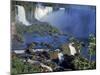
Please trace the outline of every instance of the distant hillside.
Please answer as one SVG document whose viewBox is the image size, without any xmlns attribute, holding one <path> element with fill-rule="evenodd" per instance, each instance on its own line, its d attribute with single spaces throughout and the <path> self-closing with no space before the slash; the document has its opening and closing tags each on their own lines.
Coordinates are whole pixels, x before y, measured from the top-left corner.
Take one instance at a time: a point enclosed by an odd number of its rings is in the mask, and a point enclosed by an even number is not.
<svg viewBox="0 0 100 75">
<path fill-rule="evenodd" d="M 30 26 L 26 26 L 20 23 L 17 23 L 16 26 L 16 33 L 17 33 L 15 37 L 15 40 L 22 41 L 23 41 L 23 37 L 25 36 L 22 36 L 26 33 L 32 33 L 33 36 L 34 34 L 33 33 L 37 34 L 41 36 L 51 35 L 60 33 L 58 29 L 52 26 L 47 23 L 37 21 L 37 22 Z"/>
</svg>

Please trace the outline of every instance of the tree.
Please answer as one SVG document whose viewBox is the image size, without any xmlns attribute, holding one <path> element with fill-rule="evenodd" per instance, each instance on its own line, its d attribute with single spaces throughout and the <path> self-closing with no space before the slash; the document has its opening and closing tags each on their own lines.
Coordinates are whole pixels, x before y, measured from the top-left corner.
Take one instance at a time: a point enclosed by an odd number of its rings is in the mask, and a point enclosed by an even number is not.
<svg viewBox="0 0 100 75">
<path fill-rule="evenodd" d="M 12 57 L 12 61 L 11 70 L 11 75 L 15 75 L 29 73 L 38 72 L 42 72 L 41 71 L 40 65 L 34 64 L 33 65 L 29 63 L 25 63 L 21 60 L 24 60 L 22 59 L 17 56 L 16 57 Z"/>
<path fill-rule="evenodd" d="M 89 61 L 90 65 L 91 67 L 92 57 L 92 56 L 96 54 L 96 39 L 94 35 L 92 34 L 90 34 L 89 37 L 89 44 L 88 49 L 89 59 L 90 63 Z"/>
<path fill-rule="evenodd" d="M 75 56 L 75 58 L 72 63 L 74 64 L 76 70 L 84 70 L 89 69 L 89 63 L 88 59 L 81 56 Z"/>
<path fill-rule="evenodd" d="M 96 39 L 94 35 L 92 34 L 90 35 L 89 36 L 89 42 L 88 40 L 89 43 L 88 48 L 89 60 L 86 58 L 80 55 L 79 56 L 75 56 L 75 60 L 74 58 L 73 63 L 74 64 L 76 69 L 79 70 L 93 69 L 97 68 L 96 67 L 96 62 L 94 61 L 92 61 L 92 56 L 95 55 L 96 51 Z"/>
<path fill-rule="evenodd" d="M 24 68 L 23 65 L 24 67 L 24 63 L 22 63 L 22 62 L 17 56 L 13 58 L 12 56 L 12 64 L 11 68 L 12 66 L 11 74 L 14 75 L 12 74 L 17 75 L 18 73 L 22 73 Z"/>
</svg>

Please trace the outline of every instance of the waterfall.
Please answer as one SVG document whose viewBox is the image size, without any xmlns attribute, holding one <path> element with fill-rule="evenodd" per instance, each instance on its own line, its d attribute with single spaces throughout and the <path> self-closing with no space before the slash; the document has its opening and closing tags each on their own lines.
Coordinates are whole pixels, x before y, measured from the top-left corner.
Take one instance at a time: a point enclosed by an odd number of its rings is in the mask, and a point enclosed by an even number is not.
<svg viewBox="0 0 100 75">
<path fill-rule="evenodd" d="M 32 25 L 27 21 L 26 17 L 25 10 L 23 6 L 17 5 L 16 6 L 18 10 L 18 12 L 16 16 L 16 19 L 23 24 L 27 26 Z"/>
<path fill-rule="evenodd" d="M 45 6 L 47 7 L 40 5 L 42 4 L 37 4 L 34 15 L 37 20 L 42 21 L 42 18 L 46 16 L 48 14 L 53 11 L 53 8 L 48 6 Z"/>
<path fill-rule="evenodd" d="M 71 55 L 75 55 L 77 53 L 75 47 L 71 46 L 75 43 L 69 43 L 69 47 L 70 49 Z"/>
<path fill-rule="evenodd" d="M 61 64 L 64 59 L 63 53 L 59 52 L 61 53 L 58 53 L 59 64 L 60 62 Z"/>
</svg>

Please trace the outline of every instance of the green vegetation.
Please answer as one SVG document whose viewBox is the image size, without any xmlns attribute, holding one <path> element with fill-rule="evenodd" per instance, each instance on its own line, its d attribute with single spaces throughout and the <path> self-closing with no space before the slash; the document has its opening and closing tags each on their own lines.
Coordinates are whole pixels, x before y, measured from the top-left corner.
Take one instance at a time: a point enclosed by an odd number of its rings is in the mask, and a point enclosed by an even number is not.
<svg viewBox="0 0 100 75">
<path fill-rule="evenodd" d="M 34 32 L 42 34 L 42 33 L 45 34 L 46 32 L 49 33 L 58 33 L 59 31 L 57 28 L 53 27 L 50 25 L 46 23 L 41 23 L 43 24 L 39 23 L 41 24 L 35 24 L 30 26 L 26 26 L 22 24 L 16 24 L 16 27 L 17 33 L 22 34 L 26 32 L 30 33 L 34 33 Z"/>
<path fill-rule="evenodd" d="M 46 23 L 42 23 L 44 24 L 38 24 L 32 25 L 28 27 L 27 28 L 27 32 L 31 33 L 32 32 L 36 32 L 42 34 L 42 33 L 45 34 L 46 32 L 49 33 L 58 33 L 59 31 L 57 28 L 53 27 L 50 25 Z"/>
<path fill-rule="evenodd" d="M 89 55 L 89 59 L 86 58 L 79 54 L 74 56 L 70 56 L 68 45 L 69 44 L 63 44 L 60 48 L 65 56 L 66 54 L 68 55 L 66 56 L 65 57 L 65 64 L 67 60 L 67 64 L 71 64 L 74 65 L 73 68 L 75 70 L 82 70 L 95 69 L 96 67 L 96 61 L 92 61 L 91 58 L 94 54 L 95 56 L 96 50 L 96 40 L 95 36 L 91 35 L 89 37 L 89 50 L 88 48 Z M 45 69 L 47 68 L 44 68 L 39 65 L 35 64 L 31 64 L 27 62 L 24 62 L 22 61 L 23 59 L 15 55 L 13 55 L 12 58 L 12 69 L 11 71 L 12 75 L 16 75 L 22 73 L 20 74 L 25 73 L 29 73 L 44 72 L 49 72 Z M 35 42 L 31 43 L 32 44 L 28 45 L 28 50 L 31 52 L 32 56 L 32 60 L 41 61 L 39 62 L 46 64 L 44 65 L 50 66 L 53 70 L 57 70 L 55 69 L 58 65 L 56 63 L 51 61 L 47 62 L 46 60 L 47 60 L 47 56 L 51 58 L 48 58 L 50 60 L 59 58 L 57 56 L 57 54 L 60 52 L 56 51 L 42 52 L 35 53 L 31 51 L 36 45 L 38 43 L 33 43 Z M 76 47 L 80 49 L 81 49 L 82 46 L 80 45 L 83 44 L 74 38 L 71 38 L 70 42 L 74 42 Z M 42 45 L 46 45 L 46 43 L 42 43 Z M 64 68 L 64 71 L 66 71 L 66 68 Z M 37 58 L 38 56 L 38 60 Z M 69 60 L 69 63 L 68 62 Z"/>
<path fill-rule="evenodd" d="M 89 59 L 86 58 L 80 55 L 76 56 L 75 57 L 74 61 L 73 62 L 75 66 L 76 71 L 77 70 L 81 70 L 94 69 L 96 68 L 96 61 L 93 61 L 91 60 L 92 56 L 96 54 L 96 39 L 94 35 L 92 34 L 90 34 L 89 37 L 89 44 L 88 49 Z M 80 46 L 81 44 L 80 42 L 80 45 L 78 45 L 80 49 L 82 46 Z M 78 42 L 78 44 L 79 44 L 79 43 Z"/>
<path fill-rule="evenodd" d="M 46 23 L 35 24 L 30 26 L 26 26 L 20 23 L 18 24 L 16 24 L 16 29 L 17 35 L 16 33 L 17 37 L 21 40 L 18 41 L 24 41 L 23 38 L 24 40 L 23 35 L 25 33 L 31 33 L 29 34 L 33 33 L 35 33 L 31 35 L 35 36 L 33 35 L 37 34 L 41 36 L 44 36 L 48 34 L 51 35 L 58 33 L 59 33 L 59 30 L 57 28 L 53 27 L 50 25 Z M 15 36 L 15 38 L 16 38 L 16 37 Z"/>
<path fill-rule="evenodd" d="M 73 62 L 75 66 L 75 69 L 78 70 L 82 70 L 95 69 L 96 67 L 96 62 L 94 61 L 90 62 L 88 59 L 81 56 L 76 56 Z"/>
<path fill-rule="evenodd" d="M 91 60 L 92 56 L 96 54 L 96 40 L 95 36 L 91 34 L 89 37 L 89 49 L 88 51 L 90 64 L 91 67 L 91 63 L 92 61 Z"/>
<path fill-rule="evenodd" d="M 37 64 L 35 63 L 36 64 L 31 64 L 27 62 L 23 62 L 23 59 L 18 56 L 19 55 L 13 54 L 12 56 L 12 60 L 11 71 L 11 75 L 23 74 L 32 73 L 43 72 L 47 72 L 46 68 L 41 67 L 37 62 Z M 39 54 L 41 54 L 41 58 L 38 58 L 37 61 L 38 59 L 42 59 L 41 62 L 42 63 L 44 63 L 46 65 L 52 67 L 50 68 L 55 68 L 57 65 L 53 62 L 48 62 L 45 60 L 44 59 L 42 56 L 44 55 L 41 53 Z M 32 60 L 36 60 L 36 57 L 38 56 L 39 57 L 36 53 L 36 56 L 34 53 L 33 56 Z"/>
<path fill-rule="evenodd" d="M 37 65 L 33 65 L 26 62 L 23 62 L 22 59 L 16 56 L 15 56 L 13 57 L 12 58 L 12 64 L 11 68 L 12 66 L 11 71 L 11 75 L 23 74 L 28 73 L 41 72 L 41 68 L 38 68 L 41 66 Z"/>
</svg>

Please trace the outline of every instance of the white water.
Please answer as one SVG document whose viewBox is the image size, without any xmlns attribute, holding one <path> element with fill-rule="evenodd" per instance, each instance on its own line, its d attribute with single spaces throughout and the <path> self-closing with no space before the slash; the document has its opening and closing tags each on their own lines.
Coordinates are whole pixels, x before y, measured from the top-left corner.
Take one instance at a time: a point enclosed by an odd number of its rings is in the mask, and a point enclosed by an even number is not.
<svg viewBox="0 0 100 75">
<path fill-rule="evenodd" d="M 65 10 L 65 8 L 59 8 L 59 10 Z"/>
<path fill-rule="evenodd" d="M 24 7 L 19 5 L 16 5 L 16 6 L 18 9 L 18 14 L 16 15 L 16 19 L 23 24 L 27 26 L 31 25 L 28 21 L 27 22 L 26 15 Z"/>
<path fill-rule="evenodd" d="M 58 55 L 59 63 L 60 63 L 64 60 L 63 53 L 59 52 L 61 53 L 58 53 Z"/>
<path fill-rule="evenodd" d="M 25 50 L 14 50 L 14 53 L 18 54 L 22 54 L 25 53 Z"/>
<path fill-rule="evenodd" d="M 42 21 L 43 17 L 44 17 L 48 14 L 53 11 L 53 8 L 48 6 L 45 7 L 39 4 L 36 6 L 36 7 L 34 15 L 37 20 Z"/>
<path fill-rule="evenodd" d="M 76 50 L 75 47 L 72 46 L 72 43 L 69 43 L 69 47 L 70 49 L 71 55 L 75 55 L 76 54 Z"/>
</svg>

